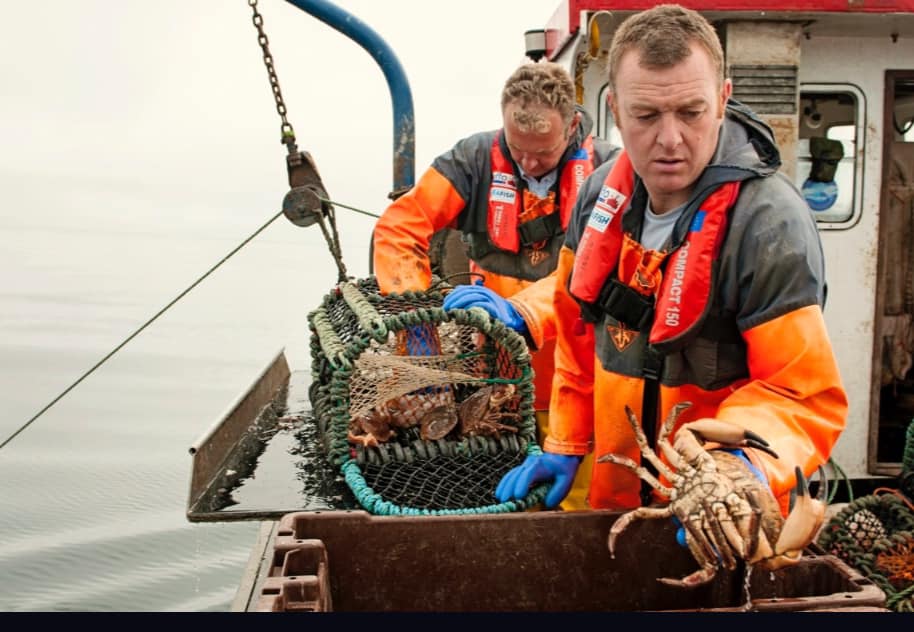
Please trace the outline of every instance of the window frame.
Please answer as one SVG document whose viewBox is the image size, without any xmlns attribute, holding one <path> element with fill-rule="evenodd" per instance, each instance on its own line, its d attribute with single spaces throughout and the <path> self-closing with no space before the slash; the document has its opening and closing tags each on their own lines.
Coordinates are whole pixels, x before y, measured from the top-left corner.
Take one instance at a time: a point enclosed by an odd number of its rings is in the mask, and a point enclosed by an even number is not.
<svg viewBox="0 0 914 632">
<path fill-rule="evenodd" d="M 817 227 L 821 230 L 833 231 L 850 229 L 860 222 L 863 208 L 863 194 L 866 158 L 866 119 L 867 105 L 865 93 L 855 83 L 810 83 L 799 84 L 798 103 L 801 97 L 817 93 L 826 93 L 845 92 L 855 99 L 855 149 L 853 185 L 854 189 L 851 206 L 851 214 L 847 219 L 839 221 L 825 221 L 816 219 Z M 609 89 L 606 83 L 600 91 L 596 121 L 597 135 L 621 145 L 621 139 L 613 123 L 612 115 L 607 100 Z"/>
<path fill-rule="evenodd" d="M 855 153 L 854 157 L 853 194 L 851 204 L 851 214 L 845 219 L 840 221 L 820 220 L 816 218 L 817 229 L 826 231 L 846 230 L 854 227 L 861 219 L 863 207 L 863 194 L 866 158 L 866 112 L 867 106 L 865 93 L 856 85 L 851 83 L 810 83 L 800 83 L 799 90 L 799 101 L 819 93 L 846 93 L 852 96 L 855 102 L 855 139 L 854 143 Z M 799 163 L 799 155 L 797 155 L 797 166 Z M 816 212 L 810 209 L 815 216 Z"/>
</svg>

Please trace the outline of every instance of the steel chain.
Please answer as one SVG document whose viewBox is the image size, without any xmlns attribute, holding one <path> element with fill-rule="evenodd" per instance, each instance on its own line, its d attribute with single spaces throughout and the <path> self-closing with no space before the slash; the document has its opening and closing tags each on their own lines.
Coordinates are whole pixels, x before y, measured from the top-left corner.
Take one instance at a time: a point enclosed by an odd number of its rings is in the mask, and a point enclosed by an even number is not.
<svg viewBox="0 0 914 632">
<path fill-rule="evenodd" d="M 273 63 L 273 58 L 269 49 L 269 40 L 263 29 L 263 19 L 257 8 L 258 0 L 248 0 L 248 4 L 253 9 L 252 21 L 258 32 L 258 42 L 263 52 L 263 59 L 266 67 L 271 88 L 273 93 L 277 111 L 281 118 L 281 141 L 291 147 L 295 142 L 295 137 L 292 125 L 287 121 L 286 110 L 278 79 Z"/>
</svg>

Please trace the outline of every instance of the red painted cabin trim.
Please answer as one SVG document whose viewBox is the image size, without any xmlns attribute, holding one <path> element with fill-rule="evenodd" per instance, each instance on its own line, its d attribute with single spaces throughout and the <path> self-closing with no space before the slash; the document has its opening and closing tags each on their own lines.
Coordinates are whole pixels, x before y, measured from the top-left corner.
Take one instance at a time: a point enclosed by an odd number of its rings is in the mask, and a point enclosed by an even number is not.
<svg viewBox="0 0 914 632">
<path fill-rule="evenodd" d="M 751 12 L 759 14 L 776 12 L 785 13 L 904 13 L 914 12 L 914 0 L 798 0 L 767 2 L 763 0 L 677 0 L 677 4 L 702 12 Z M 570 38 L 580 29 L 580 11 L 596 11 L 601 10 L 625 12 L 639 11 L 651 8 L 657 4 L 657 0 L 632 0 L 623 2 L 610 0 L 562 0 L 557 9 L 546 25 L 546 51 L 550 58 L 565 45 Z"/>
</svg>

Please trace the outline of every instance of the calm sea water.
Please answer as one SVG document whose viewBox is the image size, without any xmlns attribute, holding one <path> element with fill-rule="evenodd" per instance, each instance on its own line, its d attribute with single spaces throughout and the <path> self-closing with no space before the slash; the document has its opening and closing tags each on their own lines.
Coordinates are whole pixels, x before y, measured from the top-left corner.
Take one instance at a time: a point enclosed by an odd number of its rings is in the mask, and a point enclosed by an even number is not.
<svg viewBox="0 0 914 632">
<path fill-rule="evenodd" d="M 0 46 L 0 74 L 0 346 L 0 444 L 276 213 L 288 188 L 279 119 L 248 3 L 219 0 L 133 2 L 85 1 L 16 4 Z M 281 217 L 0 450 L 0 611 L 188 611 L 228 609 L 256 534 L 257 524 L 190 524 L 185 518 L 191 461 L 188 449 L 218 419 L 282 347 L 293 371 L 308 370 L 306 315 L 335 283 L 338 276 L 319 230 L 297 228 Z M 437 2 L 350 0 L 344 6 L 391 44 L 408 74 L 416 113 L 418 170 L 458 137 L 501 124 L 497 94 L 522 54 L 523 30 L 546 24 L 556 0 Z M 331 198 L 377 214 L 387 205 L 392 173 L 390 91 L 378 66 L 360 46 L 288 2 L 259 2 L 287 109 L 301 148 L 312 152 Z M 372 219 L 340 210 L 340 233 L 349 274 L 364 277 Z M 467 50 L 465 33 L 473 32 L 488 45 Z"/>
<path fill-rule="evenodd" d="M 281 217 L 0 450 L 0 611 L 228 611 L 256 536 L 257 522 L 190 524 L 185 517 L 191 461 L 188 449 L 217 420 L 283 346 L 293 370 L 307 369 L 307 315 L 336 281 L 336 271 L 319 232 L 297 228 Z M 66 213 L 41 216 L 0 209 L 0 395 L 0 441 L 6 439 L 267 220 L 273 211 L 233 218 L 205 208 L 191 213 L 146 211 L 133 200 L 129 222 L 110 198 L 101 206 L 90 200 L 59 199 L 45 189 L 35 207 L 68 209 Z M 352 274 L 367 274 L 368 221 L 354 219 L 344 230 L 344 248 Z M 0 177 L 6 189 L 30 185 Z"/>
</svg>

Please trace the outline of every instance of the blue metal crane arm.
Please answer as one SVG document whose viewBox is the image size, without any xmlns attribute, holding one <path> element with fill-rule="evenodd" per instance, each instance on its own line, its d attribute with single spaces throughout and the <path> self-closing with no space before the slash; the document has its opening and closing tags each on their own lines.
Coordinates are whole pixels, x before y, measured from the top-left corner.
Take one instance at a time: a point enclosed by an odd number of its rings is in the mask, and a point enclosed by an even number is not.
<svg viewBox="0 0 914 632">
<path fill-rule="evenodd" d="M 385 75 L 392 98 L 394 131 L 393 142 L 393 189 L 390 196 L 395 197 L 413 186 L 415 182 L 415 128 L 412 95 L 405 73 L 397 57 L 387 43 L 370 27 L 354 16 L 325 0 L 286 0 L 290 3 L 327 24 L 361 45 L 377 62 Z"/>
</svg>

